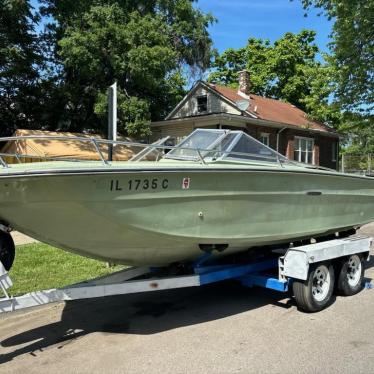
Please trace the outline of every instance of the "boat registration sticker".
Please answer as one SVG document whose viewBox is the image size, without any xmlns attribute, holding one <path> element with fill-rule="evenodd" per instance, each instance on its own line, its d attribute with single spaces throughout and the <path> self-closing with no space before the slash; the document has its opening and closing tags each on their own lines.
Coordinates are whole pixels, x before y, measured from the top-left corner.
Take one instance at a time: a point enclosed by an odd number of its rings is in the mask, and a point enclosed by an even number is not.
<svg viewBox="0 0 374 374">
<path fill-rule="evenodd" d="M 183 177 L 182 185 L 182 189 L 189 189 L 190 185 L 190 178 L 186 178 L 188 177 L 184 178 Z"/>
</svg>

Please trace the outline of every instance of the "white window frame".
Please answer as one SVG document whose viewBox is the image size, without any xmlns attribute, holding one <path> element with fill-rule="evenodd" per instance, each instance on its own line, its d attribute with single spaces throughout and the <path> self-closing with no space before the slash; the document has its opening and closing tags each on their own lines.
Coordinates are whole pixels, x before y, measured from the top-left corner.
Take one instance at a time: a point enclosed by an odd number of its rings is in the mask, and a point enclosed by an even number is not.
<svg viewBox="0 0 374 374">
<path fill-rule="evenodd" d="M 301 159 L 302 152 L 307 152 L 308 154 L 308 147 L 304 150 L 301 149 L 303 148 L 296 148 L 297 140 L 305 140 L 312 143 L 312 152 L 311 150 L 312 156 L 312 163 L 310 164 L 314 165 L 315 163 L 315 151 L 314 147 L 315 143 L 315 139 L 313 138 L 299 136 L 295 136 L 294 139 L 294 160 L 300 162 L 302 162 Z M 299 153 L 299 159 L 296 159 L 295 156 L 295 152 L 298 151 Z"/>
<path fill-rule="evenodd" d="M 260 133 L 259 141 L 263 144 L 269 147 L 270 147 L 270 133 Z M 262 141 L 264 140 L 262 139 L 266 139 L 266 143 Z"/>
</svg>

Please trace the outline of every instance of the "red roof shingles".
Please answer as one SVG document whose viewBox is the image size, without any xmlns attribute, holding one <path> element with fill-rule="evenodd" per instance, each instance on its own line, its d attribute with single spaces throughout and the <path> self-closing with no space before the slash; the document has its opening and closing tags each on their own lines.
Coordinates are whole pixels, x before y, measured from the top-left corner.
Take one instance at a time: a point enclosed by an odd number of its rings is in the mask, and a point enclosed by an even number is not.
<svg viewBox="0 0 374 374">
<path fill-rule="evenodd" d="M 253 114 L 260 119 L 297 126 L 304 129 L 309 128 L 316 130 L 328 132 L 335 132 L 333 129 L 321 123 L 314 121 L 308 119 L 305 112 L 291 104 L 277 100 L 264 97 L 252 94 L 250 94 L 250 104 L 247 112 Z M 243 100 L 243 96 L 239 95 L 235 89 L 210 83 L 209 86 L 223 96 L 232 101 L 235 102 L 239 100 Z"/>
</svg>

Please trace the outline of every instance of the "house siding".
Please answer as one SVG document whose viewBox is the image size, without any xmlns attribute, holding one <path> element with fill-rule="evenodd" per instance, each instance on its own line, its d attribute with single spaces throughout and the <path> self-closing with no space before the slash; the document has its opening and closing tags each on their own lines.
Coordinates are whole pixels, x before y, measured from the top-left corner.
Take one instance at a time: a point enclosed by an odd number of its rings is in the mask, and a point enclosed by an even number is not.
<svg viewBox="0 0 374 374">
<path fill-rule="evenodd" d="M 174 139 L 177 140 L 190 134 L 194 129 L 194 127 L 192 123 L 188 123 L 190 124 L 179 124 L 165 125 L 153 128 L 152 131 L 151 141 L 155 141 L 164 137 L 169 136 Z"/>
<path fill-rule="evenodd" d="M 338 140 L 320 136 L 316 138 L 317 144 L 319 145 L 319 149 L 320 165 L 326 167 L 333 169 L 338 169 L 338 166 L 337 157 L 335 157 L 335 162 L 333 159 L 333 143 L 336 143 L 336 148 L 334 149 L 338 149 L 338 144 L 339 146 Z"/>
<path fill-rule="evenodd" d="M 215 94 L 208 91 L 202 87 L 198 87 L 193 93 L 190 98 L 186 102 L 176 113 L 169 118 L 174 119 L 195 116 L 203 114 L 198 112 L 197 103 L 197 97 L 202 96 L 207 96 L 207 113 L 227 113 L 239 115 L 241 114 L 241 112 L 228 103 L 219 98 L 219 96 Z"/>
</svg>

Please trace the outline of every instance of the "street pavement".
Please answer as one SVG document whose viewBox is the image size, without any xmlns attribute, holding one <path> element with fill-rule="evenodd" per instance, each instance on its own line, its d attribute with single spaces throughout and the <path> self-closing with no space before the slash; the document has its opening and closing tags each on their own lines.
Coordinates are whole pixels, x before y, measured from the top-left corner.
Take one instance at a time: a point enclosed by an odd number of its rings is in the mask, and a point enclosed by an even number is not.
<svg viewBox="0 0 374 374">
<path fill-rule="evenodd" d="M 287 295 L 262 289 L 247 289 L 235 283 L 229 282 L 201 287 L 113 297 L 56 304 L 23 312 L 18 312 L 0 316 L 0 373 L 146 373 L 330 373 L 374 373 L 374 289 L 366 288 L 360 293 L 352 297 L 337 297 L 329 308 L 319 313 L 309 314 L 298 311 L 294 301 Z M 374 277 L 374 260 L 367 264 L 366 281 L 368 286 Z M 374 224 L 364 228 L 365 233 L 374 234 Z"/>
</svg>

